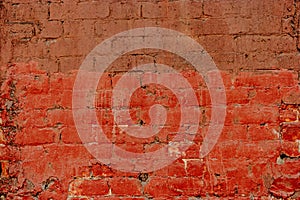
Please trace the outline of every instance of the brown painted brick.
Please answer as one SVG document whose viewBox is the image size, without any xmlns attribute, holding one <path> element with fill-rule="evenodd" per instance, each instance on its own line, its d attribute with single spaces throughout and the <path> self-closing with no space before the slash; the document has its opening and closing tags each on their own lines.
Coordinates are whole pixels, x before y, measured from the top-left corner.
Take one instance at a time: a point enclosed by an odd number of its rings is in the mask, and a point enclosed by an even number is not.
<svg viewBox="0 0 300 200">
<path fill-rule="evenodd" d="M 34 57 L 41 58 L 47 58 L 48 56 L 48 52 L 47 41 L 37 39 L 33 39 L 29 42 L 19 42 L 14 45 L 14 49 L 12 51 L 15 58 L 20 58 L 22 61 L 22 58 L 26 58 L 26 59 Z M 19 61 L 20 63 L 20 60 Z"/>
<path fill-rule="evenodd" d="M 146 2 L 142 3 L 142 8 L 141 13 L 142 11 L 142 17 L 145 18 L 151 18 L 149 19 L 158 18 L 165 18 L 167 15 L 167 9 L 166 4 L 168 3 L 162 2 L 155 3 L 151 2 Z"/>
<path fill-rule="evenodd" d="M 95 46 L 96 45 L 94 41 L 90 39 L 89 40 L 89 36 L 86 36 L 86 38 L 59 38 L 50 43 L 49 47 L 50 55 L 54 57 L 71 56 L 79 56 L 84 55 L 91 51 Z"/>
<path fill-rule="evenodd" d="M 109 16 L 114 19 L 131 19 L 140 18 L 141 16 L 141 3 L 131 2 L 114 2 L 110 4 L 110 14 Z"/>
<path fill-rule="evenodd" d="M 202 1 L 189 1 L 191 2 L 183 1 L 171 1 L 167 3 L 167 17 L 173 19 L 192 19 L 199 18 L 203 16 L 203 11 L 202 7 L 203 7 Z"/>
<path fill-rule="evenodd" d="M 85 36 L 94 37 L 94 24 L 97 23 L 93 20 L 83 20 L 85 21 L 79 20 L 66 20 L 68 21 L 64 21 L 63 26 L 64 33 L 64 37 L 81 37 Z"/>
<path fill-rule="evenodd" d="M 9 22 L 31 22 L 36 21 L 43 20 L 48 18 L 48 5 L 45 3 L 36 2 L 30 1 L 28 4 L 25 2 L 13 4 L 12 6 L 8 7 L 7 17 Z"/>
<path fill-rule="evenodd" d="M 59 59 L 59 71 L 64 73 L 68 72 L 72 70 L 78 70 L 83 60 L 83 58 L 81 57 L 63 57 Z"/>
<path fill-rule="evenodd" d="M 97 21 L 95 24 L 95 33 L 97 36 L 102 38 L 105 39 L 112 36 L 113 35 L 123 31 L 125 31 L 133 27 L 133 22 L 129 20 L 111 20 L 107 21 Z"/>
<path fill-rule="evenodd" d="M 64 3 L 51 3 L 50 6 L 50 19 L 95 19 L 99 18 L 102 19 L 108 17 L 109 13 L 109 8 L 107 3 L 102 2 L 98 1 L 88 2 L 81 2 L 77 3 L 70 1 L 68 1 Z"/>
<path fill-rule="evenodd" d="M 273 36 L 241 36 L 236 39 L 237 42 L 238 52 L 244 53 L 255 52 L 259 53 L 260 52 L 274 52 L 281 53 L 279 52 L 290 53 L 294 51 L 295 51 L 296 46 L 295 41 L 296 43 L 295 39 L 289 36 L 279 36 L 281 37 Z"/>
<path fill-rule="evenodd" d="M 42 21 L 42 26 L 41 37 L 44 38 L 57 38 L 61 36 L 63 32 L 63 27 L 61 22 L 59 21 L 44 21 L 43 23 Z"/>
<path fill-rule="evenodd" d="M 12 24 L 10 27 L 9 35 L 10 37 L 19 39 L 26 38 L 31 38 L 35 34 L 35 30 L 33 25 L 31 24 Z"/>
</svg>

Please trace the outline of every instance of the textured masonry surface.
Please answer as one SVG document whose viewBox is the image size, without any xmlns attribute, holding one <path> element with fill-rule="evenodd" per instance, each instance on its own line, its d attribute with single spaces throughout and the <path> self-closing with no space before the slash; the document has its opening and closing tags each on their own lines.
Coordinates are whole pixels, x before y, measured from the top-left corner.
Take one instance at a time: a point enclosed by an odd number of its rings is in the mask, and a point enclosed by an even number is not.
<svg viewBox="0 0 300 200">
<path fill-rule="evenodd" d="M 299 30 L 300 4 L 299 0 L 176 0 L 172 1 L 152 0 L 119 1 L 111 0 L 100 1 L 84 0 L 0 0 L 0 184 L 0 199 L 161 199 L 296 199 L 300 199 L 300 95 L 299 88 L 300 56 Z M 98 85 L 96 103 L 99 122 L 112 142 L 120 147 L 132 152 L 151 152 L 163 146 L 172 139 L 172 132 L 178 122 L 178 113 L 175 108 L 178 102 L 172 93 L 164 88 L 153 85 L 143 86 L 134 93 L 131 100 L 132 110 L 132 119 L 141 124 L 149 122 L 148 110 L 150 105 L 157 103 L 169 108 L 168 127 L 156 137 L 143 140 L 130 137 L 116 130 L 112 131 L 114 122 L 111 113 L 111 97 L 113 88 L 125 72 L 138 65 L 151 62 L 169 65 L 182 74 L 190 83 L 195 91 L 201 109 L 200 126 L 193 144 L 184 155 L 165 168 L 149 173 L 124 173 L 101 163 L 91 156 L 83 146 L 75 128 L 72 113 L 72 90 L 78 69 L 85 56 L 99 43 L 117 33 L 134 28 L 146 26 L 156 26 L 172 29 L 188 35 L 201 44 L 212 57 L 220 70 L 225 85 L 227 98 L 227 114 L 224 128 L 217 144 L 209 155 L 202 159 L 199 158 L 199 149 L 208 126 L 211 112 L 209 92 L 201 76 L 183 59 L 169 52 L 152 49 L 145 49 L 127 53 L 116 60 L 106 71 Z"/>
</svg>

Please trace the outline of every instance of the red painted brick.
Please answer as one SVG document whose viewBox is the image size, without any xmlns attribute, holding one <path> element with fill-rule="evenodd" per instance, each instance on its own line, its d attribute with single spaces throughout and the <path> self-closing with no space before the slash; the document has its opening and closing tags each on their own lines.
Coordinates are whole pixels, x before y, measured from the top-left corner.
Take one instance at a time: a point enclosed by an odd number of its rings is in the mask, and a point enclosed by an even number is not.
<svg viewBox="0 0 300 200">
<path fill-rule="evenodd" d="M 150 196 L 151 197 L 166 197 L 171 198 L 171 197 L 179 194 L 180 193 L 170 189 L 168 181 L 168 178 L 155 177 L 150 179 L 144 189 L 144 193 Z"/>
<path fill-rule="evenodd" d="M 268 106 L 269 107 L 262 106 L 258 104 L 254 105 L 240 106 L 236 106 L 234 109 L 234 121 L 243 124 L 259 124 L 272 123 L 276 123 L 277 121 L 279 116 L 278 111 L 278 107 L 272 106 L 274 107 Z"/>
<path fill-rule="evenodd" d="M 208 170 L 203 160 L 197 159 L 190 159 L 192 160 L 187 159 L 186 162 L 186 167 L 187 175 L 193 177 L 202 177 L 207 170 Z"/>
<path fill-rule="evenodd" d="M 79 180 L 74 180 L 70 185 L 69 194 L 72 195 L 84 196 L 99 195 L 104 195 L 108 194 L 109 190 L 108 182 L 109 181 L 100 179 L 98 180 L 91 180 L 77 179 Z"/>
<path fill-rule="evenodd" d="M 248 125 L 247 132 L 249 139 L 252 141 L 277 140 L 279 139 L 279 129 L 277 125 L 271 124 L 267 124 L 263 125 Z"/>
<path fill-rule="evenodd" d="M 94 177 L 112 177 L 114 174 L 113 170 L 107 166 L 102 164 L 97 164 L 99 163 L 95 164 L 92 167 L 92 173 Z"/>
<path fill-rule="evenodd" d="M 292 123 L 288 124 L 284 124 L 282 127 L 281 133 L 283 141 L 284 140 L 289 141 L 293 141 L 300 140 L 300 123 Z"/>
<path fill-rule="evenodd" d="M 281 145 L 281 153 L 293 158 L 293 157 L 295 158 L 300 156 L 299 145 L 299 141 L 283 141 Z"/>
<path fill-rule="evenodd" d="M 295 192 L 300 190 L 300 181 L 299 177 L 297 178 L 291 178 L 281 177 L 279 178 L 274 180 L 270 189 L 270 193 L 276 197 L 283 198 L 287 198 L 292 196 Z"/>
<path fill-rule="evenodd" d="M 48 110 L 47 114 L 47 118 L 50 126 L 54 126 L 60 124 L 68 126 L 73 125 L 74 123 L 72 112 L 69 110 L 54 109 L 52 110 Z"/>
<path fill-rule="evenodd" d="M 111 190 L 112 194 L 120 196 L 138 196 L 142 194 L 142 186 L 139 180 L 138 179 L 122 178 L 113 178 L 110 182 Z"/>
<path fill-rule="evenodd" d="M 204 182 L 202 179 L 196 178 L 170 178 L 169 180 L 168 178 L 168 183 L 170 190 L 175 192 L 181 195 L 193 196 L 197 196 L 201 195 L 201 190 L 204 186 Z"/>
<path fill-rule="evenodd" d="M 58 135 L 54 130 L 50 129 L 30 128 L 28 128 L 21 132 L 16 135 L 15 143 L 19 145 L 34 145 L 47 144 L 56 142 L 57 136 Z"/>
<path fill-rule="evenodd" d="M 82 142 L 79 136 L 75 127 L 73 126 L 67 126 L 63 128 L 62 127 L 61 134 L 61 140 L 63 143 L 70 144 L 81 144 Z"/>
<path fill-rule="evenodd" d="M 175 161 L 170 165 L 154 172 L 154 175 L 158 177 L 162 177 L 166 176 L 171 177 L 185 177 L 186 175 L 185 162 L 181 159 Z M 163 144 L 162 146 L 164 146 Z"/>
<path fill-rule="evenodd" d="M 273 73 L 264 74 L 256 73 L 241 73 L 236 79 L 234 86 L 237 87 L 247 87 L 264 88 L 279 87 L 277 86 L 284 87 L 292 87 L 296 85 L 296 74 L 285 71 L 281 71 L 283 72 Z"/>
</svg>

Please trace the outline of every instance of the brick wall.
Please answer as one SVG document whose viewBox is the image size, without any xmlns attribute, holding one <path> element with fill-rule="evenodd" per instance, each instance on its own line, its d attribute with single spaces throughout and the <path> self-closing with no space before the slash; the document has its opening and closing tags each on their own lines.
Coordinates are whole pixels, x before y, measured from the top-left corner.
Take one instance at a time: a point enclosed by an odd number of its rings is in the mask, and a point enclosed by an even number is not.
<svg viewBox="0 0 300 200">
<path fill-rule="evenodd" d="M 299 87 L 299 29 L 300 3 L 296 0 L 178 0 L 172 1 L 150 0 L 119 1 L 111 0 L 100 1 L 82 0 L 0 0 L 0 79 L 0 199 L 185 199 L 261 199 L 300 198 L 300 159 Z M 109 66 L 102 77 L 97 88 L 96 109 L 99 122 L 108 138 L 117 146 L 127 151 L 138 153 L 154 152 L 172 140 L 174 129 L 178 129 L 179 117 L 175 109 L 178 102 L 172 93 L 163 87 L 152 85 L 144 86 L 133 94 L 131 102 L 131 117 L 137 124 L 149 123 L 149 106 L 158 103 L 164 105 L 169 110 L 166 127 L 155 137 L 148 139 L 134 138 L 122 133 L 115 125 L 111 107 L 112 92 L 118 81 L 129 70 L 144 63 L 159 63 L 171 66 L 186 78 L 195 92 L 201 112 L 199 127 L 193 143 L 185 153 L 171 164 L 161 169 L 150 172 L 123 172 L 110 165 L 105 165 L 87 151 L 78 135 L 72 112 L 72 98 L 73 87 L 80 65 L 91 50 L 104 40 L 126 30 L 150 26 L 161 27 L 178 31 L 189 36 L 202 45 L 213 59 L 221 73 L 226 90 L 227 108 L 224 126 L 221 135 L 213 149 L 206 157 L 200 159 L 199 150 L 207 131 L 212 111 L 210 95 L 207 86 L 198 72 L 184 59 L 169 52 L 155 49 L 141 49 L 122 55 Z"/>
</svg>

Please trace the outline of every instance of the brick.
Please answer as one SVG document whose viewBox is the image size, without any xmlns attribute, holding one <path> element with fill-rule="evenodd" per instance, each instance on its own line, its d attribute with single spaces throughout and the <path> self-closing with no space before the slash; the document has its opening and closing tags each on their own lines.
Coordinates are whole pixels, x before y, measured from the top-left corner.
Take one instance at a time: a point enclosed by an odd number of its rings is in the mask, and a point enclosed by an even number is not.
<svg viewBox="0 0 300 200">
<path fill-rule="evenodd" d="M 293 88 L 286 90 L 282 90 L 283 98 L 282 96 L 282 101 L 286 104 L 294 104 L 292 105 L 300 104 L 299 98 L 300 94 L 299 89 L 297 88 Z"/>
<path fill-rule="evenodd" d="M 40 183 L 45 180 L 51 176 L 55 173 L 57 178 L 61 179 L 64 177 L 72 177 L 80 175 L 75 173 L 78 171 L 79 166 L 83 166 L 88 164 L 88 160 L 92 158 L 84 147 L 79 145 L 71 145 L 49 144 L 51 145 L 39 146 L 25 146 L 20 149 L 20 158 L 25 162 L 21 165 L 24 170 L 24 176 L 31 177 L 31 181 L 36 183 Z M 66 158 L 68 158 L 70 162 L 66 162 Z M 63 186 L 66 187 L 66 185 Z"/>
<path fill-rule="evenodd" d="M 20 39 L 26 38 L 30 38 L 34 36 L 35 32 L 34 28 L 32 24 L 13 24 L 10 26 L 10 30 L 9 33 L 10 37 Z"/>
<path fill-rule="evenodd" d="M 69 72 L 73 70 L 78 70 L 83 60 L 83 58 L 81 57 L 77 57 L 71 56 L 73 57 L 63 57 L 59 59 L 59 71 L 63 73 L 65 73 Z"/>
<path fill-rule="evenodd" d="M 142 8 L 141 13 L 142 11 L 142 17 L 145 18 L 162 18 L 166 17 L 167 9 L 164 2 L 153 3 L 151 2 L 145 2 L 143 3 L 142 4 Z"/>
<path fill-rule="evenodd" d="M 110 181 L 111 189 L 112 194 L 123 196 L 128 196 L 126 195 L 133 196 L 138 196 L 142 194 L 142 186 L 139 180 L 138 179 L 122 178 L 115 178 Z"/>
<path fill-rule="evenodd" d="M 236 157 L 245 159 L 258 160 L 259 160 L 260 156 L 260 155 L 265 154 L 264 159 L 273 158 L 273 159 L 277 157 L 280 153 L 279 154 L 280 148 L 280 142 L 277 140 L 259 140 L 261 141 L 249 143 L 245 145 L 241 144 L 237 147 L 235 148 L 236 150 Z M 229 153 L 228 157 L 230 155 Z M 225 153 L 224 156 L 226 155 Z"/>
<path fill-rule="evenodd" d="M 62 22 L 58 21 L 46 21 L 42 23 L 42 26 L 41 37 L 46 38 L 57 38 L 61 36 L 63 32 L 63 29 Z"/>
<path fill-rule="evenodd" d="M 250 103 L 255 104 L 260 104 L 268 106 L 273 105 L 280 105 L 281 101 L 281 97 L 280 90 L 277 88 L 266 88 L 264 89 L 255 89 L 249 90 Z"/>
<path fill-rule="evenodd" d="M 47 75 L 43 74 L 29 74 L 31 75 L 26 75 L 22 76 L 22 78 L 18 80 L 17 84 L 18 88 L 17 87 L 17 92 L 23 95 L 25 95 L 29 93 L 32 94 L 46 94 L 49 90 L 49 78 Z M 20 91 L 21 90 L 23 91 Z"/>
<path fill-rule="evenodd" d="M 277 140 L 279 139 L 279 135 L 278 133 L 279 131 L 277 125 L 267 124 L 263 126 L 253 125 L 249 125 L 247 130 L 248 136 L 251 140 L 252 141 L 256 141 L 273 140 Z"/>
<path fill-rule="evenodd" d="M 300 181 L 299 177 L 297 178 L 293 178 L 281 177 L 276 179 L 275 179 L 271 186 L 270 191 L 270 193 L 276 197 L 281 198 L 287 198 L 292 196 L 295 192 L 300 190 Z"/>
<path fill-rule="evenodd" d="M 98 23 L 93 20 L 83 20 L 85 21 L 79 20 L 67 20 L 63 22 L 64 37 L 75 37 L 90 36 L 90 37 L 94 35 L 94 24 L 96 23 Z"/>
<path fill-rule="evenodd" d="M 190 159 L 192 160 L 187 159 L 185 165 L 186 163 L 186 168 L 187 176 L 196 177 L 202 177 L 207 170 L 207 166 L 206 168 L 204 161 L 199 159 Z"/>
<path fill-rule="evenodd" d="M 201 189 L 199 189 L 204 187 L 204 183 L 203 180 L 196 178 L 170 178 L 168 181 L 169 189 L 181 195 L 193 196 L 197 196 L 201 195 Z"/>
<path fill-rule="evenodd" d="M 168 181 L 168 178 L 154 177 L 156 178 L 152 178 L 147 184 L 144 189 L 144 193 L 150 196 L 151 197 L 171 197 L 176 195 L 180 193 L 170 189 Z"/>
<path fill-rule="evenodd" d="M 174 162 L 170 165 L 161 169 L 160 169 L 155 172 L 154 173 L 155 176 L 160 177 L 168 176 L 169 177 L 185 177 L 186 175 L 186 173 L 185 164 L 183 160 L 180 159 Z M 161 149 L 164 145 L 161 147 L 160 147 Z"/>
<path fill-rule="evenodd" d="M 51 3 L 50 6 L 50 19 L 54 20 L 55 19 L 97 19 L 97 18 L 101 19 L 106 18 L 109 14 L 109 8 L 107 3 L 100 2 L 96 1 L 90 2 L 84 1 L 86 2 L 80 2 L 75 4 L 75 2 L 67 1 L 69 2 L 61 3 Z"/>
<path fill-rule="evenodd" d="M 259 87 L 263 88 L 278 87 L 278 86 L 283 87 L 292 87 L 296 85 L 296 74 L 291 73 L 286 71 L 282 71 L 282 72 L 263 74 L 265 73 L 241 73 L 236 79 L 234 85 L 236 87 Z"/>
<path fill-rule="evenodd" d="M 49 18 L 48 17 L 48 5 L 43 3 L 30 1 L 28 5 L 26 2 L 25 2 L 13 4 L 12 5 L 8 7 L 7 18 L 10 22 L 32 22 L 41 20 Z"/>
<path fill-rule="evenodd" d="M 112 177 L 114 176 L 114 172 L 111 168 L 107 166 L 102 164 L 97 163 L 93 165 L 92 166 L 92 175 L 95 177 Z"/>
<path fill-rule="evenodd" d="M 27 127 L 28 128 L 36 127 L 37 128 L 45 128 L 47 124 L 46 115 L 46 111 L 38 109 L 36 110 L 31 110 L 29 113 L 28 111 L 23 113 L 19 115 L 19 118 L 15 121 L 19 122 L 19 124 Z"/>
<path fill-rule="evenodd" d="M 85 55 L 91 51 L 96 45 L 94 41 L 90 39 L 86 38 L 60 38 L 56 40 L 55 40 L 49 44 L 49 54 L 53 57 L 60 57 L 75 56 L 73 57 Z M 56 50 L 59 49 L 59 51 Z"/>
<path fill-rule="evenodd" d="M 82 2 L 78 3 L 78 10 L 76 14 L 77 14 L 79 18 L 86 19 L 96 18 L 97 19 L 106 18 L 109 14 L 109 8 L 107 3 L 103 2 L 95 2 L 91 1 L 93 2 Z"/>
<path fill-rule="evenodd" d="M 220 135 L 219 142 L 226 141 L 232 141 L 236 140 L 239 141 L 243 141 L 247 140 L 247 126 L 245 125 L 233 125 L 227 126 L 225 125 L 222 130 L 222 134 Z"/>
<path fill-rule="evenodd" d="M 95 32 L 96 36 L 100 37 L 104 39 L 105 39 L 120 32 L 128 30 L 131 26 L 132 27 L 133 22 L 129 20 L 107 20 L 103 21 L 97 21 L 95 24 Z"/>
<path fill-rule="evenodd" d="M 282 138 L 283 140 L 292 141 L 300 140 L 300 123 L 286 123 L 288 124 L 283 124 L 281 132 Z"/>
<path fill-rule="evenodd" d="M 45 71 L 49 73 L 53 73 L 58 72 L 58 61 L 56 59 L 44 58 L 35 58 L 35 61 L 38 62 L 39 66 L 40 69 Z"/>
<path fill-rule="evenodd" d="M 280 122 L 296 122 L 299 118 L 299 111 L 298 106 L 294 104 L 289 104 L 291 105 L 282 105 L 280 108 Z"/>
<path fill-rule="evenodd" d="M 273 107 L 269 106 L 268 107 L 257 105 L 249 105 L 241 107 L 236 107 L 234 110 L 234 120 L 242 124 L 259 124 L 272 123 L 276 123 L 278 119 L 279 115 L 278 112 L 278 107 L 274 106 Z"/>
<path fill-rule="evenodd" d="M 69 110 L 56 109 L 52 109 L 47 112 L 47 120 L 49 121 L 49 125 L 52 126 L 56 126 L 54 125 L 61 124 L 67 126 L 74 125 L 74 122 L 72 112 Z"/>
<path fill-rule="evenodd" d="M 77 179 L 79 180 L 74 180 L 70 185 L 69 191 L 69 195 L 85 196 L 98 195 L 104 195 L 108 194 L 109 190 L 108 182 L 109 181 L 100 179 L 98 180 L 85 180 Z"/>
<path fill-rule="evenodd" d="M 67 91 L 67 90 L 72 91 L 76 75 L 75 73 L 71 73 L 71 72 L 67 74 L 57 73 L 53 74 L 50 78 L 50 86 L 51 90 L 55 95 L 55 92 Z"/>
<path fill-rule="evenodd" d="M 199 36 L 201 37 L 197 38 L 197 42 L 199 42 L 205 49 L 209 54 L 217 52 L 221 53 L 225 52 L 229 53 L 230 52 L 235 52 L 236 50 L 236 46 L 233 36 L 215 35 L 209 35 L 205 36 Z"/>
<path fill-rule="evenodd" d="M 226 92 L 226 101 L 227 105 L 234 104 L 242 104 L 242 105 L 246 104 L 250 102 L 249 95 L 249 90 L 244 88 L 236 88 L 234 89 L 227 89 Z M 204 101 L 207 102 L 211 101 L 208 99 Z M 206 103 L 203 105 L 207 105 Z M 210 104 L 209 102 L 208 106 Z M 208 98 L 207 96 L 206 98 Z"/>
<path fill-rule="evenodd" d="M 17 134 L 15 141 L 16 144 L 21 145 L 38 145 L 45 144 L 54 143 L 56 138 L 57 134 L 56 132 L 50 129 L 43 129 L 33 128 L 29 129 L 29 128 L 22 132 Z"/>
<path fill-rule="evenodd" d="M 193 1 L 188 3 L 183 1 L 176 1 L 172 2 L 157 2 L 159 3 L 151 2 L 143 2 L 142 5 L 142 17 L 147 18 L 155 18 L 184 19 L 191 19 L 198 18 L 202 17 L 202 2 L 198 1 Z"/>
<path fill-rule="evenodd" d="M 47 58 L 48 56 L 48 52 L 47 41 L 45 41 L 37 39 L 32 39 L 31 42 L 27 43 L 29 42 L 22 43 L 24 42 L 19 42 L 14 45 L 14 49 L 12 49 L 12 52 L 15 60 L 19 60 L 19 61 L 24 59 L 28 60 L 28 58 L 36 57 L 39 58 Z M 34 48 L 34 52 L 33 50 Z"/>
<path fill-rule="evenodd" d="M 169 17 L 167 18 L 184 19 L 192 19 L 199 18 L 203 16 L 203 5 L 201 1 L 193 1 L 189 2 L 181 1 L 176 1 L 172 2 L 169 2 L 167 16 Z"/>
<path fill-rule="evenodd" d="M 61 131 L 61 139 L 63 143 L 70 144 L 81 144 L 82 142 L 79 136 L 78 135 L 76 128 L 72 126 L 68 126 L 64 127 Z"/>
<path fill-rule="evenodd" d="M 279 67 L 277 68 L 288 69 L 294 68 L 292 69 L 298 69 L 299 67 L 298 62 L 299 64 L 299 56 L 297 54 L 291 53 L 282 53 L 277 55 L 273 58 L 271 63 L 275 63 L 272 65 Z M 266 67 L 267 66 L 263 67 L 266 68 Z"/>
<path fill-rule="evenodd" d="M 289 157 L 294 158 L 298 157 L 300 156 L 299 145 L 299 141 L 291 141 L 283 140 L 282 144 L 281 145 L 281 153 L 284 154 Z"/>
<path fill-rule="evenodd" d="M 265 52 L 265 51 L 269 52 L 273 52 L 282 53 L 282 52 L 287 53 L 293 52 L 295 49 L 295 39 L 289 36 L 265 36 L 247 35 L 243 36 L 243 35 L 236 39 L 238 50 L 238 52 L 246 53 L 253 52 Z"/>
<path fill-rule="evenodd" d="M 114 2 L 110 4 L 110 13 L 109 17 L 113 18 L 114 19 L 132 19 L 139 18 L 141 13 L 141 5 L 140 3 L 132 2 Z"/>
<path fill-rule="evenodd" d="M 216 18 L 209 18 L 205 20 L 200 18 L 201 19 L 191 19 L 189 23 L 190 24 L 189 29 L 190 34 L 195 35 L 193 36 L 204 35 L 223 35 L 224 32 L 229 32 L 228 25 L 224 20 Z"/>
</svg>

